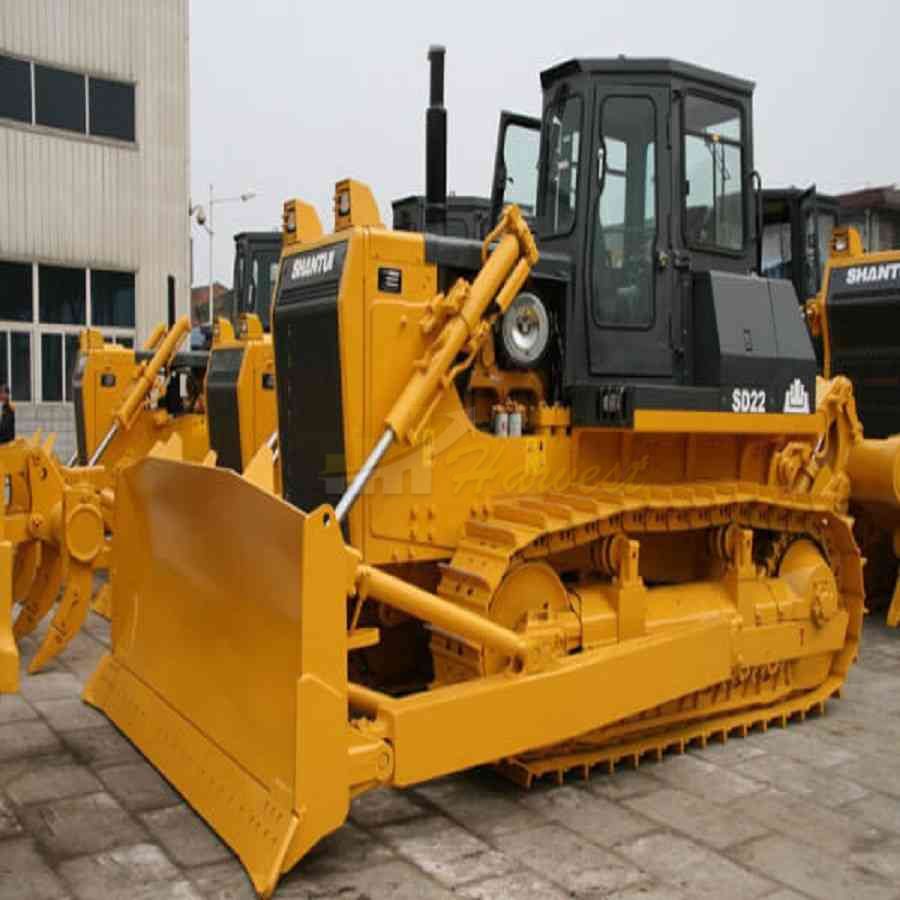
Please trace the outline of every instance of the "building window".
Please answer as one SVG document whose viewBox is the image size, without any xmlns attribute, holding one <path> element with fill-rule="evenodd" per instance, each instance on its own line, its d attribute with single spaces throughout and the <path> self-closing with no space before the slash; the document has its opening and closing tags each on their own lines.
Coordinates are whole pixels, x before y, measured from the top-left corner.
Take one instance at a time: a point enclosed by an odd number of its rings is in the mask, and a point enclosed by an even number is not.
<svg viewBox="0 0 900 900">
<path fill-rule="evenodd" d="M 32 397 L 31 380 L 31 336 L 29 332 L 19 331 L 0 330 L 0 383 L 9 384 L 13 401 L 24 402 L 31 402 Z"/>
<path fill-rule="evenodd" d="M 41 366 L 42 402 L 71 402 L 73 398 L 72 391 L 72 377 L 79 350 L 80 342 L 79 334 L 75 332 L 65 333 L 41 333 Z"/>
<path fill-rule="evenodd" d="M 30 322 L 33 316 L 32 305 L 32 264 L 6 262 L 0 261 L 0 319 L 11 321 Z"/>
<path fill-rule="evenodd" d="M 135 328 L 135 273 L 98 270 L 91 270 L 91 323 L 96 326 Z"/>
<path fill-rule="evenodd" d="M 22 402 L 30 402 L 32 398 L 32 371 L 31 348 L 31 334 L 17 331 L 10 334 L 11 358 L 10 370 L 12 393 L 13 399 Z"/>
<path fill-rule="evenodd" d="M 47 402 L 63 402 L 63 357 L 62 334 L 41 334 L 41 355 L 42 401 Z"/>
<path fill-rule="evenodd" d="M 134 143 L 136 138 L 135 85 L 127 82 L 94 77 L 7 56 L 0 55 L 0 117 L 60 129 Z"/>
<path fill-rule="evenodd" d="M 31 83 L 30 62 L 0 55 L 0 117 L 30 123 L 32 119 Z"/>
<path fill-rule="evenodd" d="M 86 132 L 85 76 L 80 74 L 35 64 L 34 69 L 35 91 L 35 120 L 37 124 L 83 133 Z"/>
<path fill-rule="evenodd" d="M 131 142 L 135 141 L 135 85 L 116 81 L 90 77 L 89 85 L 90 134 L 98 135 Z"/>
<path fill-rule="evenodd" d="M 85 270 L 65 267 L 41 265 L 39 269 L 39 316 L 40 323 L 86 325 L 86 307 Z"/>
</svg>

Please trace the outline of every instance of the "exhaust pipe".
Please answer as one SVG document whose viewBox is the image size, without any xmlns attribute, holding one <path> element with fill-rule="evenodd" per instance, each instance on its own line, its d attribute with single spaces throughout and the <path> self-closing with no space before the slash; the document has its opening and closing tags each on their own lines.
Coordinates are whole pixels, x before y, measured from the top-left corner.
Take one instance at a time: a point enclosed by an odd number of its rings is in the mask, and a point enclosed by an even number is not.
<svg viewBox="0 0 900 900">
<path fill-rule="evenodd" d="M 168 295 L 168 314 L 167 318 L 169 331 L 174 328 L 176 320 L 176 280 L 174 276 L 170 274 L 167 279 Z"/>
<path fill-rule="evenodd" d="M 426 181 L 425 230 L 429 232 L 446 233 L 447 179 L 447 112 L 444 106 L 444 67 L 445 47 L 433 44 L 428 51 L 430 67 L 430 95 L 426 118 Z"/>
</svg>

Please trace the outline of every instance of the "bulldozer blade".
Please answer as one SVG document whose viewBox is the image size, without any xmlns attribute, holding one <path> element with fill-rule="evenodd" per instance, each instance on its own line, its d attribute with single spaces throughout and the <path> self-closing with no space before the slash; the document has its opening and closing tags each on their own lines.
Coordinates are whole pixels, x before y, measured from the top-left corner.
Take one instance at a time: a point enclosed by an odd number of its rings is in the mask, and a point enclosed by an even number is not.
<svg viewBox="0 0 900 900">
<path fill-rule="evenodd" d="M 39 568 L 41 559 L 41 542 L 35 540 L 20 544 L 16 549 L 13 570 L 13 579 L 12 588 L 14 601 L 22 601 L 28 594 L 33 584 Z"/>
<path fill-rule="evenodd" d="M 71 558 L 64 593 L 55 613 L 49 629 L 28 668 L 30 674 L 38 672 L 64 649 L 81 628 L 89 610 L 93 579 L 93 572 L 91 566 L 80 563 Z"/>
<path fill-rule="evenodd" d="M 180 460 L 184 458 L 183 442 L 179 434 L 174 433 L 165 441 L 159 441 L 153 446 L 148 455 L 152 458 L 174 460 Z"/>
<path fill-rule="evenodd" d="M 91 605 L 92 611 L 111 622 L 112 616 L 112 591 L 110 582 L 106 582 L 101 588 L 94 598 Z"/>
<path fill-rule="evenodd" d="M 13 547 L 10 542 L 4 541 L 0 543 L 0 693 L 10 693 L 17 692 L 19 688 L 19 657 L 12 631 L 13 577 Z"/>
<path fill-rule="evenodd" d="M 343 824 L 349 808 L 351 775 L 347 676 L 346 599 L 356 567 L 356 554 L 344 545 L 333 511 L 326 506 L 305 514 L 231 472 L 190 463 L 148 458 L 122 472 L 117 487 L 113 595 L 112 646 L 86 685 L 83 699 L 104 711 L 237 853 L 261 896 L 270 896 L 281 872 L 290 868 L 314 843 Z"/>
<path fill-rule="evenodd" d="M 47 544 L 42 547 L 40 567 L 29 592 L 19 611 L 13 627 L 13 634 L 17 640 L 33 632 L 52 607 L 57 598 L 64 579 L 65 562 L 58 550 L 51 545 Z"/>
<path fill-rule="evenodd" d="M 249 481 L 270 493 L 276 492 L 274 475 L 275 465 L 273 450 L 264 443 L 256 452 L 243 472 L 243 477 Z"/>
</svg>

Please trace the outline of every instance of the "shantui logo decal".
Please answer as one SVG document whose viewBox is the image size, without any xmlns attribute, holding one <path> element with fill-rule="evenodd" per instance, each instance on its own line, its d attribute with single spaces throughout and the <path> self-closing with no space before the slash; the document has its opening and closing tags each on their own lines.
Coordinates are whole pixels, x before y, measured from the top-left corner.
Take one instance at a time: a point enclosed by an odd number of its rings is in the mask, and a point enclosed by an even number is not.
<svg viewBox="0 0 900 900">
<path fill-rule="evenodd" d="M 900 262 L 896 263 L 876 264 L 851 268 L 846 269 L 846 286 L 851 286 L 900 279 Z"/>
<path fill-rule="evenodd" d="M 800 378 L 795 378 L 786 391 L 783 412 L 793 414 L 810 414 L 810 401 L 809 394 Z"/>
<path fill-rule="evenodd" d="M 301 280 L 330 273 L 334 269 L 335 255 L 335 250 L 331 249 L 312 254 L 304 254 L 297 257 L 293 260 L 290 275 L 292 281 Z"/>
</svg>

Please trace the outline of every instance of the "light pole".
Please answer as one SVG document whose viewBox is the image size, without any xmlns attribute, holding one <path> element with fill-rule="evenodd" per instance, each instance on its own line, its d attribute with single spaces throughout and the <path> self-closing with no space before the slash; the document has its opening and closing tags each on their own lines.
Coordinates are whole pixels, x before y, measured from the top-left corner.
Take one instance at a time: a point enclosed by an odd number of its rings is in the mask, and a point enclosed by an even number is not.
<svg viewBox="0 0 900 900">
<path fill-rule="evenodd" d="M 205 229 L 209 236 L 209 282 L 208 287 L 209 321 L 211 327 L 214 323 L 214 271 L 213 267 L 214 257 L 214 243 L 213 214 L 215 205 L 233 202 L 245 203 L 257 196 L 256 191 L 248 191 L 235 196 L 219 197 L 214 196 L 214 186 L 210 183 L 208 206 L 206 210 L 202 205 L 192 206 L 190 210 L 191 215 L 201 227 Z"/>
</svg>

